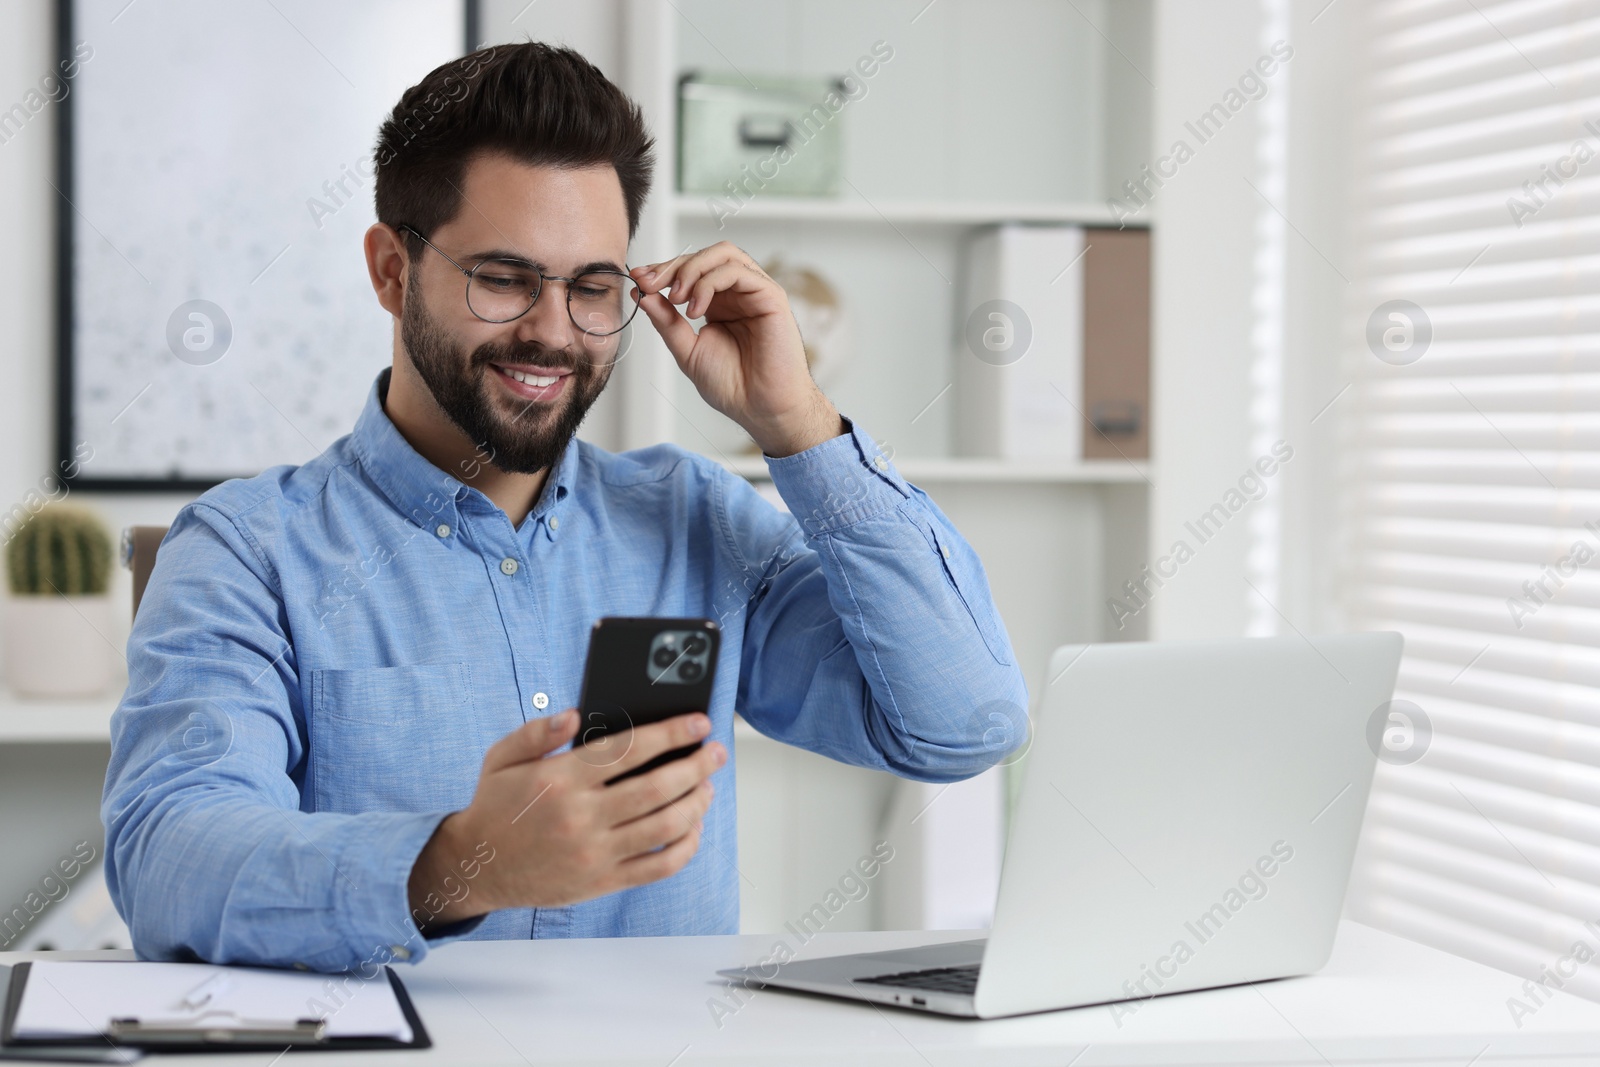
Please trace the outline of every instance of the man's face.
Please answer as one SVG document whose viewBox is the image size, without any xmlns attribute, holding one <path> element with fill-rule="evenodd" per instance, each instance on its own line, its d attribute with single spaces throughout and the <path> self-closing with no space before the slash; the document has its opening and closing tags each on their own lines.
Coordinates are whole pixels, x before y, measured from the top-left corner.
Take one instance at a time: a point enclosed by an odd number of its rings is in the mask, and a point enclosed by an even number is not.
<svg viewBox="0 0 1600 1067">
<path fill-rule="evenodd" d="M 427 246 L 412 262 L 401 321 L 401 338 L 407 354 L 441 409 L 498 469 L 530 474 L 550 466 L 558 459 L 608 379 L 624 333 L 602 338 L 582 333 L 568 315 L 565 282 L 546 281 L 534 306 L 518 319 L 504 323 L 484 323 L 466 306 L 466 276 Z M 619 181 L 612 167 L 557 168 L 522 164 L 500 155 L 480 156 L 467 166 L 461 207 L 455 219 L 425 237 L 468 270 L 481 259 L 509 254 L 534 263 L 543 274 L 570 277 L 601 262 L 625 271 L 627 216 Z M 543 385 L 518 382 L 500 368 L 513 369 L 555 381 Z"/>
</svg>

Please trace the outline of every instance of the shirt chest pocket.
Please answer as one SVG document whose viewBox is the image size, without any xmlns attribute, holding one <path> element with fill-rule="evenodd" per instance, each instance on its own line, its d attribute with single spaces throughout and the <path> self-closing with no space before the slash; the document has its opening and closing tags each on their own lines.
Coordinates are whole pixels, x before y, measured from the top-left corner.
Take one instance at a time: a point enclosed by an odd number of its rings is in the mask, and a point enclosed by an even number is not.
<svg viewBox="0 0 1600 1067">
<path fill-rule="evenodd" d="M 338 812 L 456 810 L 470 801 L 485 748 L 477 716 L 469 661 L 385 667 L 344 669 L 322 668 L 311 671 L 310 717 L 311 769 L 316 810 Z"/>
</svg>

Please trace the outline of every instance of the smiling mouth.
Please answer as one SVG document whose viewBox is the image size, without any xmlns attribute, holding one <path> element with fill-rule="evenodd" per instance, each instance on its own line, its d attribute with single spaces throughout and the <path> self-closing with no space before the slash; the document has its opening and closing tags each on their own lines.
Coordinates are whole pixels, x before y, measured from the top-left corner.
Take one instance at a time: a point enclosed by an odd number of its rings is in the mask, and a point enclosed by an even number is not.
<svg viewBox="0 0 1600 1067">
<path fill-rule="evenodd" d="M 543 365 L 539 368 L 523 368 L 519 366 L 505 366 L 500 363 L 490 363 L 496 377 L 510 394 L 539 406 L 552 405 L 566 395 L 566 380 L 574 375 L 569 369 Z"/>
<path fill-rule="evenodd" d="M 497 364 L 491 364 L 498 372 L 513 380 L 535 388 L 543 388 L 551 386 L 570 374 L 570 370 L 551 368 L 520 367 Z"/>
</svg>

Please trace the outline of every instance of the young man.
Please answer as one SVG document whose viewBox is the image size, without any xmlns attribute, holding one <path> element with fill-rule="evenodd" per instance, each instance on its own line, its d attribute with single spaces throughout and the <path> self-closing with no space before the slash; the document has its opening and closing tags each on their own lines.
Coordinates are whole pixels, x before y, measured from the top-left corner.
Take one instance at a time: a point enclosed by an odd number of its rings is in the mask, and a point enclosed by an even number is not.
<svg viewBox="0 0 1600 1067">
<path fill-rule="evenodd" d="M 735 709 L 764 734 L 844 761 L 934 783 L 966 779 L 998 761 L 1024 738 L 1026 691 L 978 559 L 938 509 L 812 384 L 786 294 L 739 249 L 726 243 L 630 270 L 625 257 L 650 185 L 651 141 L 637 107 L 576 52 L 532 43 L 484 50 L 437 70 L 407 92 L 379 133 L 376 213 L 364 247 L 377 299 L 396 319 L 392 366 L 379 373 L 353 431 L 313 461 L 218 485 L 181 510 L 163 542 L 129 641 L 130 684 L 116 714 L 103 804 L 110 890 L 142 956 L 348 969 L 409 958 L 449 939 L 737 933 L 738 886 L 731 744 Z M 725 635 L 711 708 L 618 735 L 603 748 L 581 744 L 574 712 L 590 627 L 604 615 L 665 615 L 715 618 Z M 668 444 L 614 456 L 573 436 L 608 377 L 637 304 L 706 401 L 739 423 L 762 448 L 787 515 L 714 463 Z M 702 736 L 699 752 L 608 788 L 604 780 Z"/>
</svg>

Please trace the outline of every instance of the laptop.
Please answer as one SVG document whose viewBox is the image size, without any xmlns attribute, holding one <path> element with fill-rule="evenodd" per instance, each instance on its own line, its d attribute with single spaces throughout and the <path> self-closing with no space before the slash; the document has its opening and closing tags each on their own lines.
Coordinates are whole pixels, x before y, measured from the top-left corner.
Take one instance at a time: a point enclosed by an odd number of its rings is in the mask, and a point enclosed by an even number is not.
<svg viewBox="0 0 1600 1067">
<path fill-rule="evenodd" d="M 990 1018 L 1105 1003 L 1131 1015 L 1141 998 L 1302 974 L 1320 969 L 1331 952 L 1401 655 L 1402 636 L 1386 633 L 1063 646 L 1051 658 L 1010 827 L 993 923 L 986 939 L 719 970 L 744 985 L 825 994 L 959 1017 Z"/>
</svg>

